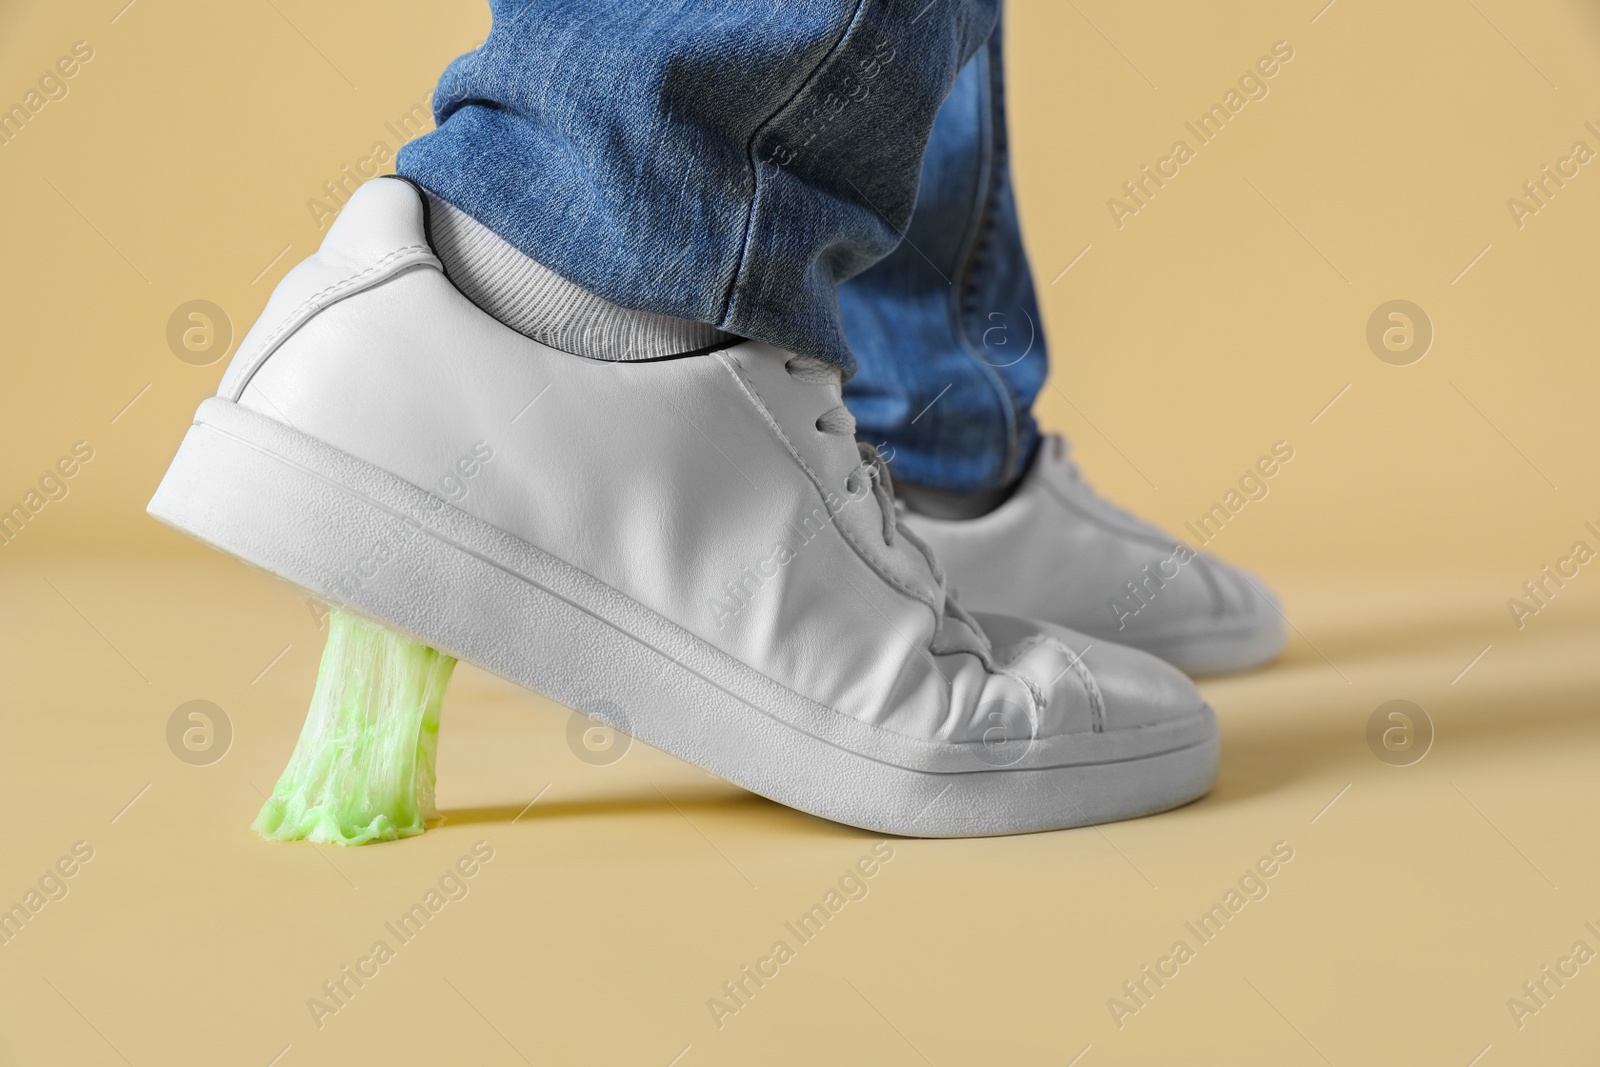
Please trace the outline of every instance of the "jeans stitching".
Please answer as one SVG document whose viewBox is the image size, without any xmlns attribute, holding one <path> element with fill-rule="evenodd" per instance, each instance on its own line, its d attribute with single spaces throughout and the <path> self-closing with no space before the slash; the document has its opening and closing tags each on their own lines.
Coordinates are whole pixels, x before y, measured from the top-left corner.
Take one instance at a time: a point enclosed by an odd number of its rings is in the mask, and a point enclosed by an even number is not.
<svg viewBox="0 0 1600 1067">
<path fill-rule="evenodd" d="M 723 302 L 723 310 L 717 324 L 719 328 L 727 329 L 736 297 L 743 285 L 749 265 L 753 231 L 763 188 L 760 160 L 756 158 L 755 147 L 761 136 L 809 90 L 815 86 L 824 70 L 840 52 L 860 24 L 869 0 L 858 0 L 846 27 L 792 95 L 772 111 L 752 132 L 745 149 L 750 168 L 752 190 L 734 270 L 729 280 Z"/>
<path fill-rule="evenodd" d="M 980 53 L 983 70 L 984 139 L 979 149 L 986 172 L 978 204 L 978 210 L 957 268 L 955 292 L 949 308 L 953 333 L 995 395 L 1004 425 L 1005 441 L 999 474 L 1002 482 L 1010 475 L 1015 464 L 1019 433 L 1016 414 L 1016 397 L 1002 377 L 976 350 L 966 328 L 965 307 L 969 293 L 975 293 L 978 261 L 992 234 L 995 221 L 992 203 L 998 187 L 1002 161 L 995 158 L 996 123 L 1001 120 L 994 106 L 994 79 L 988 41 Z M 993 33 L 1001 33 L 998 23 Z"/>
</svg>

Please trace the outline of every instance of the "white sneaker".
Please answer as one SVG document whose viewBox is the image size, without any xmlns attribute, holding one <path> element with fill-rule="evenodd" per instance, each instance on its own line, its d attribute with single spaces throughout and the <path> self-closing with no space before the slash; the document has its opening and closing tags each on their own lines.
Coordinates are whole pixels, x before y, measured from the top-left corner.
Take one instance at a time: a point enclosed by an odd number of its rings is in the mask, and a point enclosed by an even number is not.
<svg viewBox="0 0 1600 1067">
<path fill-rule="evenodd" d="M 230 365 L 216 397 L 205 401 L 148 510 L 159 519 L 331 600 L 535 690 L 778 802 L 838 821 L 894 834 L 951 836 L 1051 829 L 1151 813 L 1201 796 L 1216 778 L 1219 739 L 1213 714 L 1184 675 L 1153 657 L 1047 624 L 967 614 L 947 598 L 939 565 L 896 516 L 876 455 L 858 453 L 834 371 L 755 342 L 706 355 L 633 363 L 597 362 L 549 349 L 483 314 L 448 282 L 426 239 L 426 207 L 412 185 L 387 178 L 363 185 L 343 210 L 320 251 L 288 274 Z"/>
<path fill-rule="evenodd" d="M 901 520 L 933 549 L 966 607 L 1050 621 L 1102 640 L 1112 640 L 1150 652 L 1192 674 L 1240 670 L 1263 664 L 1280 653 L 1286 638 L 1282 611 L 1259 579 L 1205 555 L 1104 500 L 1082 478 L 1063 438 L 1050 435 L 1041 442 L 1035 461 L 1015 493 L 997 509 L 974 519 L 946 520 L 908 513 Z"/>
</svg>

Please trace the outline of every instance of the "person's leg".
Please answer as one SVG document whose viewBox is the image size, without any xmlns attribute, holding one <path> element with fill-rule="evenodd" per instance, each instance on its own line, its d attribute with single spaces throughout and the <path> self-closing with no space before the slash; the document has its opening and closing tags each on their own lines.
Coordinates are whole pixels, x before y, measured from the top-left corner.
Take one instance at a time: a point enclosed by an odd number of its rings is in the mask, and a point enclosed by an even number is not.
<svg viewBox="0 0 1600 1067">
<path fill-rule="evenodd" d="M 451 68 L 437 107 L 442 126 L 402 155 L 403 177 L 372 180 L 349 197 L 318 252 L 285 276 L 192 425 L 150 511 L 347 609 L 322 669 L 328 685 L 291 767 L 257 825 L 272 836 L 373 841 L 418 830 L 429 809 L 436 694 L 456 657 L 489 669 L 769 797 L 822 816 L 892 834 L 988 834 L 1096 823 L 1185 803 L 1211 787 L 1219 763 L 1216 718 L 1182 674 L 1148 655 L 1023 618 L 971 615 L 950 595 L 945 571 L 896 505 L 883 455 L 857 442 L 840 383 L 853 366 L 838 315 L 837 284 L 892 250 L 911 214 L 926 139 L 957 72 L 993 30 L 993 3 L 979 0 L 816 0 L 788 7 L 555 1 L 500 9 L 489 44 Z M 704 344 L 701 326 L 747 336 Z"/>
<path fill-rule="evenodd" d="M 911 216 L 923 152 L 935 115 L 961 68 L 992 32 L 998 0 L 814 0 L 794 5 L 643 5 L 612 0 L 570 0 L 556 3 L 494 3 L 494 26 L 484 46 L 452 63 L 434 96 L 438 129 L 402 150 L 398 171 L 440 196 L 561 279 L 614 305 L 700 323 L 854 369 L 837 311 L 836 285 L 891 251 Z"/>
<path fill-rule="evenodd" d="M 1030 408 L 1046 377 L 1048 358 L 1027 257 L 1022 242 L 1008 163 L 1001 34 L 999 27 L 963 69 L 935 121 L 923 163 L 917 202 L 903 241 L 888 257 L 840 287 L 840 307 L 847 335 L 860 369 L 844 390 L 861 438 L 891 454 L 897 483 L 916 498 L 919 488 L 972 496 L 978 505 L 1022 476 L 1039 437 Z"/>
<path fill-rule="evenodd" d="M 999 28 L 961 72 L 934 125 L 923 165 L 918 200 L 901 246 L 840 289 L 841 316 L 861 370 L 844 388 L 861 439 L 877 445 L 892 461 L 898 497 L 908 506 L 904 523 L 932 546 L 966 606 L 1051 621 L 1104 640 L 1135 645 L 1195 672 L 1237 669 L 1269 660 L 1284 643 L 1284 628 L 1275 604 L 1256 579 L 1192 549 L 1099 496 L 1080 475 L 1063 438 L 1041 435 L 1030 412 L 1048 371 L 1046 348 L 1009 173 L 1001 37 Z"/>
</svg>

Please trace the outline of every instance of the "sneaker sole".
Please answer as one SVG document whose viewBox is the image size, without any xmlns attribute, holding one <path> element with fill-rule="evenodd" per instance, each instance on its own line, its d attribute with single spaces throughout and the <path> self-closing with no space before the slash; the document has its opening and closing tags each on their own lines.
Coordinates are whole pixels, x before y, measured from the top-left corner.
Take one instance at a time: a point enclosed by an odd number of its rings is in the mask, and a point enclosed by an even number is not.
<svg viewBox="0 0 1600 1067">
<path fill-rule="evenodd" d="M 981 744 L 925 741 L 890 733 L 806 699 L 577 568 L 366 461 L 225 399 L 205 400 L 148 509 L 153 517 L 324 598 L 541 694 L 779 803 L 840 823 L 891 834 L 939 837 L 979 836 L 1067 828 L 1149 814 L 1183 804 L 1208 792 L 1218 775 L 1219 737 L 1211 708 L 1155 726 L 1052 738 L 997 753 Z"/>
</svg>

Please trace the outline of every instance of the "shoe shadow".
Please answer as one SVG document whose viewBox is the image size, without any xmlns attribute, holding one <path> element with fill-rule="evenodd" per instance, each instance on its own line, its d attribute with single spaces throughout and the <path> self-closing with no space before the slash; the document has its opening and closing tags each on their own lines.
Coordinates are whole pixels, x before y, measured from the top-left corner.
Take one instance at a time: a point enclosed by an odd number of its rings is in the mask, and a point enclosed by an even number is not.
<svg viewBox="0 0 1600 1067">
<path fill-rule="evenodd" d="M 1338 669 L 1370 663 L 1406 661 L 1432 652 L 1461 655 L 1461 667 L 1488 642 L 1498 645 L 1535 639 L 1560 639 L 1563 635 L 1600 633 L 1600 596 L 1587 595 L 1587 590 L 1565 594 L 1534 616 L 1526 616 L 1522 631 L 1505 605 L 1507 596 L 1518 592 L 1513 581 L 1473 576 L 1455 579 L 1408 580 L 1395 592 L 1362 580 L 1348 592 L 1334 593 L 1324 588 L 1314 598 L 1318 609 L 1314 619 L 1298 620 L 1291 601 L 1288 610 L 1291 632 L 1290 653 L 1303 652 L 1319 662 L 1332 662 Z"/>
<path fill-rule="evenodd" d="M 438 813 L 446 824 L 456 825 L 628 815 L 677 809 L 690 811 L 737 811 L 742 807 L 768 802 L 752 794 L 732 795 L 725 790 L 706 791 L 704 795 L 681 794 L 670 800 L 658 792 L 647 790 L 597 795 L 580 800 L 527 802 L 446 809 Z"/>
<path fill-rule="evenodd" d="M 760 830 L 792 836 L 873 838 L 872 834 L 791 809 L 758 795 L 727 785 L 697 790 L 676 790 L 669 796 L 655 789 L 627 789 L 570 800 L 462 807 L 439 810 L 440 825 L 460 825 L 612 818 L 651 814 L 680 815 L 694 826 L 698 815 L 734 817 L 759 825 Z"/>
<path fill-rule="evenodd" d="M 1216 789 L 1199 803 L 1201 807 L 1247 801 L 1278 791 L 1305 777 L 1342 777 L 1350 781 L 1406 771 L 1381 761 L 1367 743 L 1368 720 L 1379 705 L 1396 697 L 1412 700 L 1425 711 L 1434 728 L 1431 747 L 1415 767 L 1435 768 L 1442 762 L 1468 766 L 1511 764 L 1559 751 L 1600 750 L 1600 718 L 1592 713 L 1600 697 L 1600 673 L 1587 661 L 1565 661 L 1564 669 L 1550 671 L 1548 660 L 1538 659 L 1517 670 L 1475 680 L 1475 686 L 1455 690 L 1439 680 L 1438 659 L 1420 658 L 1415 688 L 1408 687 L 1394 665 L 1395 654 L 1386 648 L 1370 661 L 1340 665 L 1347 674 L 1358 675 L 1381 659 L 1381 683 L 1365 682 L 1334 692 L 1323 665 L 1303 660 L 1261 673 L 1256 680 L 1229 681 L 1229 695 L 1216 700 L 1223 737 L 1221 771 Z"/>
</svg>

